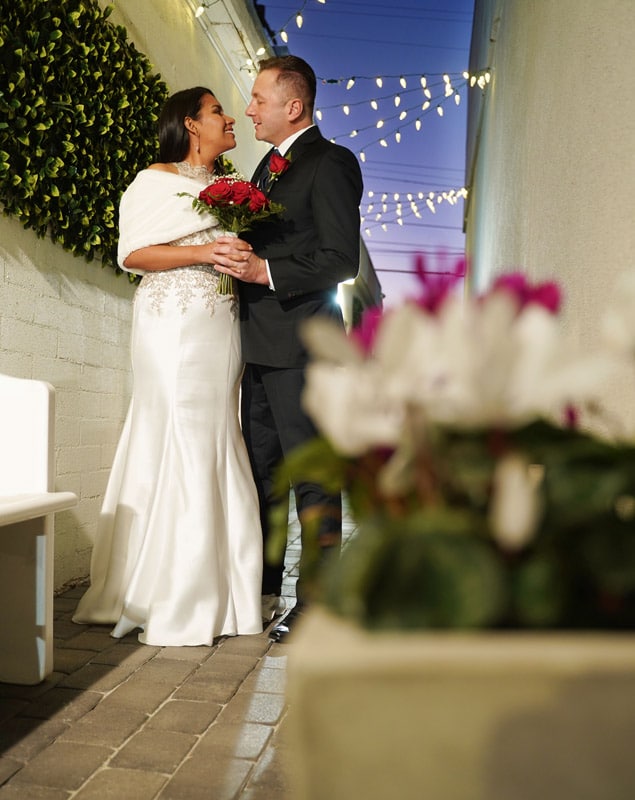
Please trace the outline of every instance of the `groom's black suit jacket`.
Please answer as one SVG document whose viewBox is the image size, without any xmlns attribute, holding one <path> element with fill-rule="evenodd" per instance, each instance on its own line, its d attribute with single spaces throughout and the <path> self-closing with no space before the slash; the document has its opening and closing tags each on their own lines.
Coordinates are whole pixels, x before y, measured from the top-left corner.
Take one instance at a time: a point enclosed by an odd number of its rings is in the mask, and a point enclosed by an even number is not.
<svg viewBox="0 0 635 800">
<path fill-rule="evenodd" d="M 240 236 L 252 244 L 255 254 L 268 260 L 275 292 L 262 285 L 239 283 L 242 350 L 244 362 L 273 367 L 297 367 L 305 365 L 307 356 L 298 336 L 298 325 L 307 318 L 319 314 L 341 320 L 341 312 L 335 301 L 337 283 L 357 276 L 359 262 L 360 223 L 359 208 L 363 187 L 360 167 L 352 151 L 326 140 L 316 127 L 311 127 L 294 142 L 287 156 L 291 162 L 289 168 L 275 179 L 268 193 L 271 200 L 283 205 L 285 209 L 279 220 L 267 219 Z M 257 181 L 268 163 L 268 153 L 254 172 L 253 180 Z"/>
</svg>

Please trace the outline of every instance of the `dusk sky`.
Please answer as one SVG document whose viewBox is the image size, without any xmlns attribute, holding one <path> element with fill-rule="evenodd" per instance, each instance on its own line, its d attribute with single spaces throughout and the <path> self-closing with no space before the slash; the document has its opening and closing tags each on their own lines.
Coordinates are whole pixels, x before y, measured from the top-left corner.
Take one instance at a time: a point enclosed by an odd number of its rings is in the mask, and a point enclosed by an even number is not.
<svg viewBox="0 0 635 800">
<path fill-rule="evenodd" d="M 416 253 L 425 253 L 431 266 L 438 251 L 460 256 L 464 247 L 462 198 L 454 206 L 447 201 L 437 202 L 440 193 L 460 190 L 465 184 L 465 143 L 468 91 L 480 91 L 468 88 L 462 73 L 467 70 L 474 0 L 395 0 L 394 5 L 381 0 L 260 0 L 268 26 L 276 33 L 284 29 L 288 35 L 287 48 L 311 63 L 318 77 L 317 122 L 324 135 L 349 148 L 360 157 L 364 180 L 362 235 L 382 285 L 386 308 L 417 292 L 412 273 Z M 302 14 L 302 28 L 296 25 L 297 12 Z M 430 96 L 425 95 L 422 76 Z M 347 89 L 352 77 L 355 83 Z"/>
</svg>

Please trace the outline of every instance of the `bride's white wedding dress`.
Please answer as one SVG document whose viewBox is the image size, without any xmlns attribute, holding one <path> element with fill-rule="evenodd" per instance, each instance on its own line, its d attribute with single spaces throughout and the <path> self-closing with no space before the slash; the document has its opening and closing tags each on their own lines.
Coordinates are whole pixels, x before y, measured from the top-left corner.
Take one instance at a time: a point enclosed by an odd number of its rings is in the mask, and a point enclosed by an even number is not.
<svg viewBox="0 0 635 800">
<path fill-rule="evenodd" d="M 91 561 L 91 584 L 79 604 L 73 621 L 84 623 L 114 623 L 115 638 L 140 627 L 139 641 L 156 645 L 209 645 L 219 635 L 254 634 L 262 631 L 261 600 L 262 543 L 257 496 L 238 419 L 238 395 L 242 368 L 240 339 L 235 298 L 217 293 L 219 275 L 208 265 L 145 273 L 134 297 L 131 349 L 134 384 L 133 395 L 108 482 Z M 197 192 L 211 180 L 208 173 L 179 164 L 180 177 L 159 173 L 145 177 L 156 182 L 162 175 L 178 182 L 179 190 Z M 170 242 L 175 245 L 206 243 L 221 232 L 209 226 Z M 214 220 L 196 220 L 195 228 Z"/>
</svg>

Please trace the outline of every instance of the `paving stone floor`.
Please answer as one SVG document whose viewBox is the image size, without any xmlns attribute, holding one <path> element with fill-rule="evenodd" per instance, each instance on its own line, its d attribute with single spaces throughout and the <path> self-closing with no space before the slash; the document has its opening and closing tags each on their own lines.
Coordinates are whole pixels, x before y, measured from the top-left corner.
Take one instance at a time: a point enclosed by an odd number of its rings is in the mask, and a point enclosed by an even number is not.
<svg viewBox="0 0 635 800">
<path fill-rule="evenodd" d="M 285 738 L 285 688 L 287 653 L 293 644 L 273 644 L 265 634 L 221 639 L 211 647 L 157 647 L 140 644 L 134 633 L 118 641 L 109 636 L 110 626 L 78 626 L 70 620 L 85 587 L 76 587 L 55 598 L 54 672 L 36 687 L 0 683 L 0 800 L 259 800 L 292 800 L 289 748 Z M 283 592 L 292 606 L 300 547 L 297 527 L 291 527 Z M 345 525 L 345 540 L 352 530 L 350 520 Z"/>
</svg>

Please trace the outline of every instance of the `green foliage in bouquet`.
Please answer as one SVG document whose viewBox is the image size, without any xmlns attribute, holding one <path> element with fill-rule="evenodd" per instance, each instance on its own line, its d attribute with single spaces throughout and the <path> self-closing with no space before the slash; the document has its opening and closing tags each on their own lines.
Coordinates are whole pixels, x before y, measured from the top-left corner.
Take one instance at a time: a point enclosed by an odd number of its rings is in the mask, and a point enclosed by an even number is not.
<svg viewBox="0 0 635 800">
<path fill-rule="evenodd" d="M 2 54 L 2 79 L 0 85 L 0 200 L 5 214 L 17 218 L 25 228 L 34 230 L 40 238 L 48 235 L 67 250 L 90 261 L 98 255 L 104 264 L 116 267 L 117 218 L 116 214 L 120 195 L 139 169 L 156 160 L 158 112 L 168 94 L 167 86 L 152 70 L 148 59 L 127 40 L 126 28 L 109 23 L 112 5 L 102 11 L 95 0 L 0 0 L 0 46 Z"/>
</svg>

